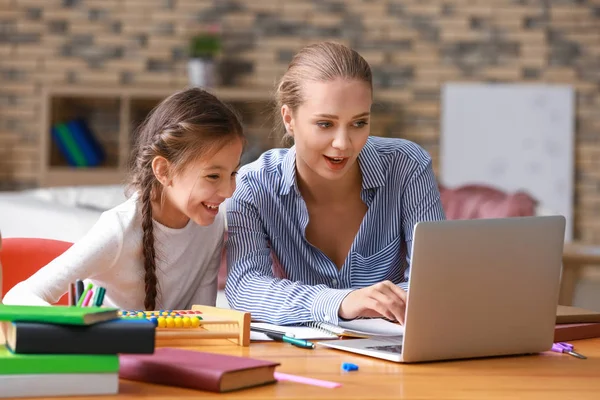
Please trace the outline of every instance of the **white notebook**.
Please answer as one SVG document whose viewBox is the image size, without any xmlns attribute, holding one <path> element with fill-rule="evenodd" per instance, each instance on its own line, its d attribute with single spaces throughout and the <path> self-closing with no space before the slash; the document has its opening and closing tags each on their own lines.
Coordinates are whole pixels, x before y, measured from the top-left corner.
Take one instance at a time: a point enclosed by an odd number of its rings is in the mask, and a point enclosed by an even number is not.
<svg viewBox="0 0 600 400">
<path fill-rule="evenodd" d="M 264 329 L 294 337 L 300 339 L 313 340 L 336 339 L 341 336 L 358 337 L 387 337 L 402 336 L 404 332 L 404 327 L 399 324 L 390 322 L 381 318 L 371 318 L 369 319 L 358 319 L 347 321 L 340 321 L 338 325 L 321 322 L 313 322 L 303 325 L 282 326 L 273 324 L 257 322 L 252 322 L 251 327 Z M 251 332 L 251 340 L 255 341 L 266 340 L 270 340 L 267 336 L 259 332 Z"/>
<path fill-rule="evenodd" d="M 113 395 L 118 393 L 119 383 L 118 373 L 88 373 L 62 374 L 26 374 L 0 375 L 0 398 L 31 397 L 77 396 L 100 395 Z"/>
</svg>

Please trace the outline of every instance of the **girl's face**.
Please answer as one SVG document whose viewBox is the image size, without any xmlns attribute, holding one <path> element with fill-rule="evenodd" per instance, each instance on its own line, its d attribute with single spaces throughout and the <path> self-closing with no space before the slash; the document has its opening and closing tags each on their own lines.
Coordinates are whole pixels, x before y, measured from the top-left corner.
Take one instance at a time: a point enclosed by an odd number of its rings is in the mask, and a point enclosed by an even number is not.
<svg viewBox="0 0 600 400">
<path fill-rule="evenodd" d="M 298 173 L 305 179 L 319 177 L 329 180 L 339 180 L 353 167 L 358 156 L 370 134 L 369 123 L 372 100 L 372 90 L 368 84 L 359 80 L 338 79 L 328 82 L 306 82 L 303 86 L 304 103 L 293 113 L 285 104 L 282 108 L 283 119 L 289 133 L 293 136 L 296 147 Z"/>
<path fill-rule="evenodd" d="M 211 225 L 219 211 L 219 206 L 228 198 L 232 196 L 236 186 L 236 176 L 240 163 L 243 147 L 241 140 L 235 139 L 210 156 L 203 157 L 186 165 L 181 173 L 175 175 L 167 185 L 163 185 L 165 199 L 163 207 L 163 218 L 169 227 L 184 227 L 190 219 L 199 225 L 204 226 Z"/>
</svg>

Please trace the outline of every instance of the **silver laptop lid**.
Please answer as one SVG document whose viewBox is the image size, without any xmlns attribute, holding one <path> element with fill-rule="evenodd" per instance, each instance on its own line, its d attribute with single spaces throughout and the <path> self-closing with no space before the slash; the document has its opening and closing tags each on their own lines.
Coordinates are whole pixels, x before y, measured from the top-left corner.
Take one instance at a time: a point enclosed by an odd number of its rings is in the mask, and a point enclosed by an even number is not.
<svg viewBox="0 0 600 400">
<path fill-rule="evenodd" d="M 544 216 L 499 219 L 455 220 L 418 223 L 414 229 L 409 295 L 403 350 L 403 358 L 406 362 L 541 352 L 552 346 L 558 297 L 565 225 L 564 216 Z"/>
</svg>

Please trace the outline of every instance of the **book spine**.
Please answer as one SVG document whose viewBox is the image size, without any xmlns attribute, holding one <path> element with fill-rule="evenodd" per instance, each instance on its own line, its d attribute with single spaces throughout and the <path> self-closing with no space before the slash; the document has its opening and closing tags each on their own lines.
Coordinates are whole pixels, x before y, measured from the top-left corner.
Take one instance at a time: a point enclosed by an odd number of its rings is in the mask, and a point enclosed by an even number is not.
<svg viewBox="0 0 600 400">
<path fill-rule="evenodd" d="M 87 123 L 82 119 L 78 119 L 77 122 L 78 125 L 81 130 L 93 149 L 100 164 L 103 160 L 104 161 L 106 154 L 103 147 L 97 139 L 96 135 L 92 131 Z"/>
<path fill-rule="evenodd" d="M 74 140 L 81 152 L 85 160 L 86 166 L 93 167 L 99 165 L 99 159 L 93 146 L 86 134 L 82 129 L 80 121 L 73 120 L 66 123 L 66 125 Z"/>
<path fill-rule="evenodd" d="M 86 161 L 84 156 L 81 150 L 78 146 L 71 133 L 67 127 L 64 123 L 56 124 L 56 129 L 61 141 L 63 142 L 67 151 L 70 156 L 75 162 L 77 167 L 86 167 Z"/>
<path fill-rule="evenodd" d="M 51 129 L 52 138 L 53 138 L 60 152 L 65 158 L 69 166 L 77 166 L 77 161 L 73 157 L 72 153 L 68 149 L 67 144 L 64 140 L 62 136 L 55 125 Z"/>
<path fill-rule="evenodd" d="M 154 353 L 156 328 L 152 322 L 144 321 L 108 321 L 86 326 L 73 326 L 38 323 L 13 323 L 12 327 L 16 332 L 16 341 L 13 351 L 19 354 L 144 354 Z"/>
</svg>

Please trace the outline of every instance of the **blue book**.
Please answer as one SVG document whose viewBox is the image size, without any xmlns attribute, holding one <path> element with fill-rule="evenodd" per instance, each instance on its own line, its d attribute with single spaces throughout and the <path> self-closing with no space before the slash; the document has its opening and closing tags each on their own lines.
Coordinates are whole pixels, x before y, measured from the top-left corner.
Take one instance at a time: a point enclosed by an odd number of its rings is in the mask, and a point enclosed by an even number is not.
<svg viewBox="0 0 600 400">
<path fill-rule="evenodd" d="M 102 160 L 102 155 L 97 150 L 87 131 L 84 127 L 82 121 L 78 120 L 70 120 L 66 125 L 80 151 L 85 159 L 86 166 L 93 167 L 98 166 Z"/>
<path fill-rule="evenodd" d="M 82 119 L 77 119 L 78 125 L 92 147 L 98 159 L 99 164 L 105 160 L 106 155 L 103 146 L 99 142 L 94 134 L 86 122 Z"/>
</svg>

